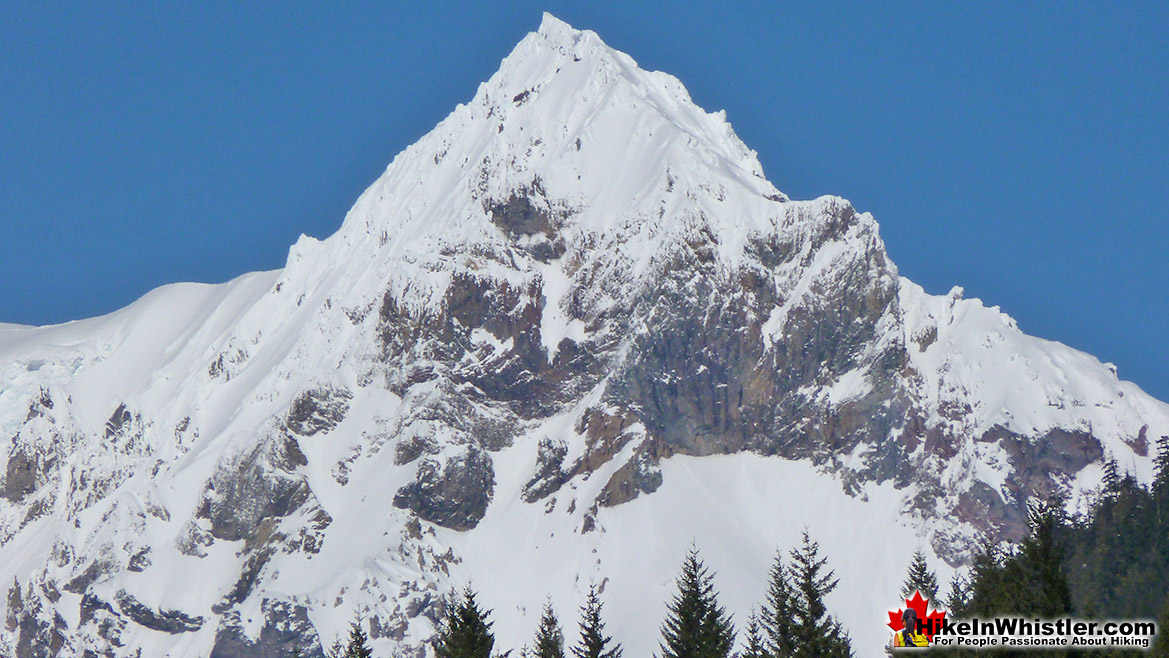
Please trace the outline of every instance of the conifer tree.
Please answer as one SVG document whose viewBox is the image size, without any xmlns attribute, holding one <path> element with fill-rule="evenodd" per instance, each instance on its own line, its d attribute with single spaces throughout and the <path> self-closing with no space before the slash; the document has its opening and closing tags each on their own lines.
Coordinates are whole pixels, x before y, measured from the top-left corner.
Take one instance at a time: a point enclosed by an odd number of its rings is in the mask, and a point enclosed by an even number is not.
<svg viewBox="0 0 1169 658">
<path fill-rule="evenodd" d="M 457 601 L 447 607 L 438 634 L 433 642 L 436 658 L 490 658 L 495 639 L 490 631 L 492 623 L 486 619 L 491 612 L 480 610 L 475 598 L 475 592 L 468 586 Z"/>
<path fill-rule="evenodd" d="M 1071 613 L 1072 609 L 1070 589 L 1063 571 L 1063 551 L 1057 540 L 1057 533 L 1063 521 L 1062 513 L 1058 506 L 1043 502 L 1036 502 L 1029 507 L 1029 519 L 1030 533 L 1023 543 L 1018 558 L 1025 593 L 1019 610 L 1013 612 L 1040 615 L 1049 618 Z"/>
<path fill-rule="evenodd" d="M 1102 481 L 1104 493 L 1105 497 L 1113 497 L 1120 493 L 1120 487 L 1121 477 L 1119 473 L 1119 466 L 1116 460 L 1110 455 L 1104 459 L 1104 471 Z"/>
<path fill-rule="evenodd" d="M 661 629 L 663 639 L 661 646 L 663 658 L 728 658 L 734 643 L 734 630 L 729 616 L 724 608 L 718 604 L 712 576 L 699 558 L 697 549 L 692 548 L 683 562 L 682 572 L 677 581 L 678 591 L 669 605 L 669 613 Z"/>
<path fill-rule="evenodd" d="M 565 651 L 563 634 L 556 617 L 550 601 L 545 604 L 535 640 L 535 645 L 530 655 L 534 658 L 565 658 Z"/>
<path fill-rule="evenodd" d="M 789 578 L 788 570 L 783 560 L 782 551 L 777 551 L 769 576 L 769 584 L 765 603 L 760 616 L 760 624 L 767 640 L 767 652 L 775 658 L 791 658 L 794 654 L 795 644 L 793 615 L 794 593 Z"/>
<path fill-rule="evenodd" d="M 1169 521 L 1169 436 L 1162 436 L 1157 443 L 1157 454 L 1154 461 L 1155 471 L 1152 489 L 1152 493 L 1157 514 L 1157 520 L 1159 524 Z"/>
<path fill-rule="evenodd" d="M 1162 436 L 1157 442 L 1157 452 L 1154 462 L 1154 470 L 1153 493 L 1158 494 L 1163 496 L 1169 494 L 1169 436 Z"/>
<path fill-rule="evenodd" d="M 987 616 L 1018 612 L 1014 602 L 1018 597 L 1014 592 L 1021 584 L 1007 577 L 1005 566 L 1006 559 L 1002 551 L 994 541 L 987 538 L 983 546 L 973 557 L 967 591 L 968 595 L 965 608 L 954 612 L 977 616 Z"/>
<path fill-rule="evenodd" d="M 337 638 L 331 649 L 324 651 L 326 658 L 372 658 L 372 651 L 368 644 L 368 637 L 362 628 L 359 619 L 351 623 L 347 642 Z M 298 648 L 292 648 L 292 654 L 294 658 L 300 655 Z"/>
<path fill-rule="evenodd" d="M 828 558 L 820 557 L 818 544 L 811 540 L 805 529 L 801 548 L 791 550 L 791 580 L 794 592 L 792 611 L 794 646 L 793 655 L 797 658 L 836 658 L 851 656 L 851 644 L 840 625 L 829 615 L 823 598 L 837 587 L 838 581 L 831 569 L 824 573 Z"/>
<path fill-rule="evenodd" d="M 901 596 L 907 599 L 913 596 L 914 592 L 920 592 L 921 596 L 936 604 L 938 585 L 936 574 L 929 569 L 924 552 L 919 549 L 914 554 L 908 570 L 907 577 L 901 589 Z"/>
<path fill-rule="evenodd" d="M 952 616 L 961 616 L 966 615 L 970 600 L 970 583 L 968 579 L 964 578 L 956 573 L 951 581 L 950 589 L 945 601 L 945 609 L 949 611 Z"/>
<path fill-rule="evenodd" d="M 1169 658 L 1169 604 L 1166 605 L 1157 622 L 1157 634 L 1147 656 L 1149 658 Z"/>
<path fill-rule="evenodd" d="M 372 658 L 372 650 L 369 646 L 368 641 L 368 637 L 362 628 L 359 622 L 355 621 L 351 625 L 349 636 L 349 640 L 344 653 L 342 654 L 343 658 Z"/>
<path fill-rule="evenodd" d="M 576 658 L 620 658 L 622 651 L 619 644 L 608 647 L 612 637 L 604 635 L 604 624 L 601 618 L 602 605 L 595 584 L 591 584 L 585 603 L 581 608 L 580 632 L 581 636 L 578 644 L 573 647 L 572 651 Z"/>
<path fill-rule="evenodd" d="M 772 658 L 768 652 L 763 630 L 760 624 L 758 613 L 753 610 L 748 618 L 745 628 L 745 647 L 739 658 Z"/>
</svg>

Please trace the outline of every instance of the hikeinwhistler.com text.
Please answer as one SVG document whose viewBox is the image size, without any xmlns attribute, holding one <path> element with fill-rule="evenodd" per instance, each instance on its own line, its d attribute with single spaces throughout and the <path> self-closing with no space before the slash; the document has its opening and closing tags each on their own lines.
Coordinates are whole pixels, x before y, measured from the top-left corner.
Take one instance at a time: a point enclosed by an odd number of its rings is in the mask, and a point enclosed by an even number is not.
<svg viewBox="0 0 1169 658">
<path fill-rule="evenodd" d="M 1157 624 L 1151 620 L 1089 620 L 1066 617 L 1062 618 L 1044 619 L 1005 616 L 986 619 L 951 619 L 919 621 L 918 625 L 921 630 L 933 635 L 931 646 L 942 647 L 983 649 L 1026 648 L 1040 649 L 1053 648 L 1149 649 L 1157 633 Z"/>
</svg>

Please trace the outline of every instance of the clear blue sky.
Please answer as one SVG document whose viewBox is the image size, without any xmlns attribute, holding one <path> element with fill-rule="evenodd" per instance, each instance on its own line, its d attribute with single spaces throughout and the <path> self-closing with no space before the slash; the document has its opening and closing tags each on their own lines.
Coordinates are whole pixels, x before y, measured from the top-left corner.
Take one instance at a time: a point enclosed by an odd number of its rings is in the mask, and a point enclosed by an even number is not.
<svg viewBox="0 0 1169 658">
<path fill-rule="evenodd" d="M 219 282 L 248 271 L 278 268 L 300 232 L 324 238 L 338 228 L 347 208 L 397 152 L 421 136 L 476 88 L 547 9 L 577 27 L 592 29 L 643 65 L 676 74 L 707 110 L 725 109 L 741 138 L 757 151 L 771 181 L 797 199 L 837 193 L 877 216 L 891 256 L 904 274 L 937 294 L 956 285 L 1015 316 L 1023 330 L 1091 352 L 1162 399 L 1169 399 L 1169 293 L 1169 3 L 739 3 L 507 3 L 472 3 L 422 7 L 423 3 L 7 3 L 0 17 L 0 321 L 42 325 L 106 313 L 165 283 L 188 280 Z"/>
</svg>

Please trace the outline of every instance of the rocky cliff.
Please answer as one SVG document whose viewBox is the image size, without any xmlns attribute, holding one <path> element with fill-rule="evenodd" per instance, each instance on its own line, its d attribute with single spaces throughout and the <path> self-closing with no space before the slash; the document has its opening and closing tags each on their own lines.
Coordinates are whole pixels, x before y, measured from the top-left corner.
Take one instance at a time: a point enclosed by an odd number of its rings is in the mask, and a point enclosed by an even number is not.
<svg viewBox="0 0 1169 658">
<path fill-rule="evenodd" d="M 913 548 L 924 546 L 944 575 L 965 562 L 976 538 L 1017 539 L 1028 497 L 1061 494 L 1072 507 L 1098 484 L 1105 456 L 1148 480 L 1150 443 L 1169 433 L 1169 410 L 1087 354 L 1023 334 L 1007 315 L 954 291 L 935 297 L 897 274 L 872 218 L 836 196 L 795 202 L 774 188 L 721 113 L 707 114 L 671 75 L 646 71 L 598 39 L 547 16 L 472 98 L 396 159 L 357 202 L 336 234 L 323 241 L 301 238 L 283 269 L 213 286 L 185 284 L 164 288 L 109 316 L 52 327 L 0 326 L 0 580 L 7 592 L 0 651 L 15 656 L 237 656 L 316 655 L 360 615 L 379 649 L 422 654 L 443 592 L 472 578 L 496 614 L 502 647 L 528 642 L 546 596 L 570 618 L 588 581 L 606 586 L 615 636 L 634 652 L 651 651 L 675 567 L 692 540 L 708 554 L 738 615 L 763 597 L 760 581 L 771 555 L 805 527 L 821 539 L 844 584 L 836 602 L 863 656 L 876 655 L 884 610 Z"/>
</svg>

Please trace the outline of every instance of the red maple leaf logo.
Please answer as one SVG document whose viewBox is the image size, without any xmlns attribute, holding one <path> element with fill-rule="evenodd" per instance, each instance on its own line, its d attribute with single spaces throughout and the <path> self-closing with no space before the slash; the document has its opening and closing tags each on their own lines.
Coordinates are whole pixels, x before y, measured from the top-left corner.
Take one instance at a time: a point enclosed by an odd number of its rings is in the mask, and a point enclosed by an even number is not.
<svg viewBox="0 0 1169 658">
<path fill-rule="evenodd" d="M 912 598 L 905 600 L 907 607 L 913 609 L 917 615 L 917 619 L 921 622 L 920 626 L 922 633 L 929 641 L 933 642 L 933 637 L 946 615 L 945 611 L 935 610 L 927 614 L 929 600 L 922 597 L 920 592 L 915 592 Z M 904 625 L 902 615 L 905 609 L 899 608 L 896 612 L 888 611 L 889 621 L 888 626 L 895 632 L 903 631 Z"/>
</svg>

